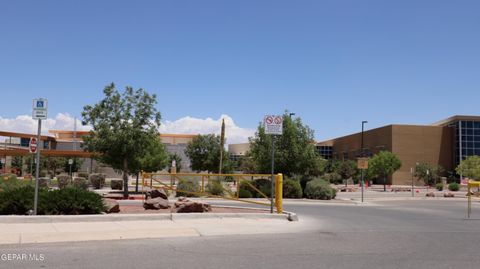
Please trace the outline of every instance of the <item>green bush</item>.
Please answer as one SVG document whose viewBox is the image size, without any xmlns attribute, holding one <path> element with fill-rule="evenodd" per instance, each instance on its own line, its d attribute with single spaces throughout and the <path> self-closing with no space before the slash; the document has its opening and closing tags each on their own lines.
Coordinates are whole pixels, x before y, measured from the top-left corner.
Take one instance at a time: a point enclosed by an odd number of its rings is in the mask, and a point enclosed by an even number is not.
<svg viewBox="0 0 480 269">
<path fill-rule="evenodd" d="M 85 172 L 78 172 L 77 175 L 78 178 L 83 178 L 87 179 L 89 178 L 89 174 Z"/>
<path fill-rule="evenodd" d="M 89 175 L 89 180 L 91 185 L 96 189 L 100 189 L 104 187 L 105 183 L 105 175 L 103 174 L 93 174 Z"/>
<path fill-rule="evenodd" d="M 334 199 L 336 195 L 336 190 L 331 187 L 327 181 L 320 179 L 315 179 L 313 180 L 308 182 L 306 187 L 305 189 L 305 193 L 306 197 L 310 199 L 314 199 L 327 200 Z"/>
<path fill-rule="evenodd" d="M 49 186 L 50 180 L 51 179 L 42 177 L 38 179 L 39 183 L 39 188 L 48 188 Z"/>
<path fill-rule="evenodd" d="M 443 183 L 437 183 L 436 185 L 436 189 L 439 191 L 443 191 Z"/>
<path fill-rule="evenodd" d="M 73 186 L 79 188 L 86 190 L 88 189 L 88 183 L 86 179 L 86 178 L 81 177 L 77 177 L 73 179 Z"/>
<path fill-rule="evenodd" d="M 250 192 L 251 195 L 252 195 L 252 198 L 266 198 L 256 190 L 255 190 L 255 188 L 262 192 L 262 193 L 265 194 L 267 197 L 270 197 L 271 194 L 271 181 L 269 179 L 264 179 L 265 178 L 257 179 L 253 181 L 248 181 L 250 184 L 247 183 L 248 182 L 242 181 L 240 182 L 240 190 L 244 190 Z M 252 188 L 252 186 L 249 185 L 252 184 L 255 188 Z"/>
<path fill-rule="evenodd" d="M 221 196 L 224 194 L 224 190 L 223 185 L 220 181 L 221 180 L 209 180 L 209 181 L 206 187 L 207 192 L 211 194 L 212 195 Z"/>
<path fill-rule="evenodd" d="M 44 190 L 39 194 L 39 210 L 40 214 L 57 215 L 68 215 L 91 214 L 99 214 L 105 211 L 105 206 L 101 196 L 93 192 L 79 188 L 72 187 L 68 187 L 63 189 L 50 191 Z"/>
<path fill-rule="evenodd" d="M 283 182 L 283 197 L 286 198 L 302 198 L 302 189 L 299 181 L 294 179 L 286 178 Z"/>
<path fill-rule="evenodd" d="M 0 177 L 0 191 L 3 190 L 4 190 L 17 187 L 22 184 L 21 180 L 18 180 L 17 176 L 13 174 L 1 174 Z"/>
<path fill-rule="evenodd" d="M 252 194 L 249 190 L 243 189 L 241 188 L 239 191 L 239 198 L 252 198 Z"/>
<path fill-rule="evenodd" d="M 342 176 L 340 174 L 333 172 L 332 173 L 328 173 L 322 176 L 323 179 L 333 184 L 342 184 L 343 182 Z"/>
<path fill-rule="evenodd" d="M 191 192 L 199 192 L 200 188 L 199 184 L 196 180 L 192 179 L 180 179 L 177 186 L 176 197 L 184 196 L 187 197 L 198 197 L 198 195 Z"/>
<path fill-rule="evenodd" d="M 460 187 L 458 183 L 454 182 L 452 183 L 450 183 L 448 187 L 449 190 L 452 191 L 459 191 Z"/>
<path fill-rule="evenodd" d="M 0 215 L 10 215 L 14 214 L 23 215 L 27 215 L 29 210 L 33 210 L 34 194 L 35 188 L 32 186 L 26 186 L 22 187 L 14 188 L 10 189 L 6 189 L 0 192 Z"/>
<path fill-rule="evenodd" d="M 110 185 L 112 190 L 123 190 L 123 180 L 119 179 L 115 179 L 110 181 Z"/>
<path fill-rule="evenodd" d="M 68 175 L 59 175 L 58 177 L 57 175 L 58 188 L 63 189 L 65 188 L 72 183 L 72 180 L 70 176 Z"/>
<path fill-rule="evenodd" d="M 67 188 L 50 191 L 46 189 L 39 189 L 39 205 L 37 213 L 41 215 L 46 214 L 99 214 L 105 210 L 102 197 L 96 193 L 78 188 L 68 187 Z M 13 214 L 22 215 L 28 214 L 33 208 L 34 190 L 35 190 L 33 186 L 25 186 L 16 188 L 6 191 L 0 192 L 0 214 L 5 215 L 9 215 Z"/>
</svg>

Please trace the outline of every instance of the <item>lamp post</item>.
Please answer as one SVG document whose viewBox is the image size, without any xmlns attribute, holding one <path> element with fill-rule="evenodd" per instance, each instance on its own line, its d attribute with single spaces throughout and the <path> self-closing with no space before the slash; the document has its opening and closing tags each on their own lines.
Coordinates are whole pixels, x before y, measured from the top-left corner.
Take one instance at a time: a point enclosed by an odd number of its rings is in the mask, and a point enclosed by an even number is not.
<svg viewBox="0 0 480 269">
<path fill-rule="evenodd" d="M 292 116 L 297 115 L 294 113 L 289 113 L 289 117 L 292 118 Z"/>
<path fill-rule="evenodd" d="M 364 125 L 369 122 L 367 121 L 362 121 L 362 125 L 361 140 L 361 158 L 364 158 Z M 361 201 L 363 204 L 364 198 L 364 169 L 361 169 Z"/>
</svg>

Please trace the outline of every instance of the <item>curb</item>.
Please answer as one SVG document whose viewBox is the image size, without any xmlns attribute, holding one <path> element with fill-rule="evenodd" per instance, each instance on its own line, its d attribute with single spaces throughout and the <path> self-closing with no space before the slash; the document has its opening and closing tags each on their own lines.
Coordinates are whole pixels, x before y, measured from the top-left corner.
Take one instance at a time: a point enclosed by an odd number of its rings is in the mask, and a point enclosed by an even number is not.
<svg viewBox="0 0 480 269">
<path fill-rule="evenodd" d="M 258 213 L 170 213 L 148 214 L 122 214 L 114 215 L 110 214 L 96 215 L 84 215 L 40 216 L 0 216 L 0 224 L 25 223 L 58 223 L 81 222 L 106 222 L 129 221 L 153 221 L 164 220 L 168 221 L 183 220 L 210 219 L 223 219 L 232 218 L 255 219 L 273 219 L 293 221 L 298 221 L 298 216 L 292 212 L 285 212 L 282 214 Z"/>
</svg>

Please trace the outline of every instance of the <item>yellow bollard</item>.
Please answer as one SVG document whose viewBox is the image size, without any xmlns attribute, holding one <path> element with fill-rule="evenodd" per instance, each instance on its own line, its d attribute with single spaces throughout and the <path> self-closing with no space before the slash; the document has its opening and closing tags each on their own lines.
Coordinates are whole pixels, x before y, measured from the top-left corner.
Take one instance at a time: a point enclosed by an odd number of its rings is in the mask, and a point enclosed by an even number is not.
<svg viewBox="0 0 480 269">
<path fill-rule="evenodd" d="M 284 213 L 283 212 L 283 174 L 279 173 L 281 174 L 277 174 L 275 178 L 275 204 L 277 209 L 277 213 L 280 214 Z"/>
</svg>

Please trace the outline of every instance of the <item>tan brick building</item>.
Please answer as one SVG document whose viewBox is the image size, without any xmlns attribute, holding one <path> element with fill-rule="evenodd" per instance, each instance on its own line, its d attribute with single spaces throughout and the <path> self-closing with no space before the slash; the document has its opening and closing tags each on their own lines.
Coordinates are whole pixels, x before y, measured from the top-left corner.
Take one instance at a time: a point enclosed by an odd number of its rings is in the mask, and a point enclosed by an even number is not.
<svg viewBox="0 0 480 269">
<path fill-rule="evenodd" d="M 364 132 L 364 152 L 366 156 L 371 156 L 383 150 L 390 151 L 399 157 L 403 165 L 390 179 L 389 184 L 396 184 L 400 185 L 411 184 L 411 170 L 419 162 L 424 162 L 434 165 L 440 165 L 448 171 L 453 171 L 461 159 L 474 155 L 480 155 L 480 116 L 455 116 L 431 125 L 400 125 L 394 124 L 370 130 Z M 343 160 L 348 159 L 354 160 L 361 155 L 361 133 L 354 134 L 318 143 L 317 147 L 321 155 L 327 159 L 332 158 Z"/>
</svg>

